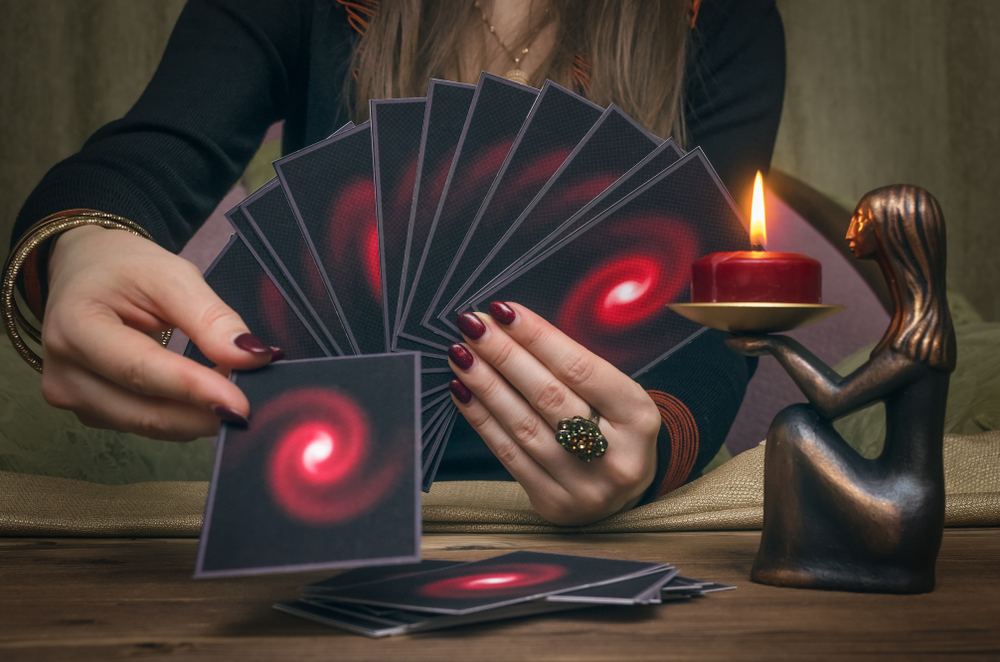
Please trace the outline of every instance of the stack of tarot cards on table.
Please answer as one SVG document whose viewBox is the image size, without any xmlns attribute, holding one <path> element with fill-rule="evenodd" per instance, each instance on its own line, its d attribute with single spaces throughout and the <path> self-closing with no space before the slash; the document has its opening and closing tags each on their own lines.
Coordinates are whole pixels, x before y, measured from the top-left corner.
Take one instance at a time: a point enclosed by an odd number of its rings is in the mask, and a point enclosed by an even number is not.
<svg viewBox="0 0 1000 662">
<path fill-rule="evenodd" d="M 603 109 L 550 81 L 537 90 L 484 73 L 477 86 L 431 80 L 426 98 L 372 101 L 370 121 L 344 127 L 327 139 L 274 162 L 277 176 L 227 214 L 237 234 L 205 275 L 208 282 L 243 317 L 252 332 L 293 359 L 419 352 L 420 483 L 428 491 L 453 431 L 458 414 L 448 392 L 447 346 L 462 339 L 454 320 L 461 311 L 481 310 L 493 300 L 517 301 L 540 315 L 633 378 L 666 360 L 702 328 L 667 309 L 667 303 L 688 300 L 690 263 L 709 252 L 749 249 L 744 219 L 700 149 L 685 153 L 676 143 L 651 135 L 615 106 Z M 191 345 L 186 355 L 208 361 Z"/>
<path fill-rule="evenodd" d="M 650 605 L 735 587 L 679 577 L 677 568 L 664 564 L 520 551 L 476 562 L 431 561 L 386 568 L 365 568 L 348 571 L 334 577 L 301 587 L 299 601 L 274 604 L 275 609 L 306 619 L 366 636 L 378 637 L 597 606 L 621 606 Z"/>
</svg>

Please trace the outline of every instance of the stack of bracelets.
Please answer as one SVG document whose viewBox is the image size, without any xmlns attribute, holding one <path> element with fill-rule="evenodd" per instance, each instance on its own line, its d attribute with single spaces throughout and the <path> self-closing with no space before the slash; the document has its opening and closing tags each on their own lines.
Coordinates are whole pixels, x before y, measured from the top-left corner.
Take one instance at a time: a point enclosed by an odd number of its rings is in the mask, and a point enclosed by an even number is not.
<svg viewBox="0 0 1000 662">
<path fill-rule="evenodd" d="M 26 231 L 13 248 L 5 264 L 2 287 L 2 300 L 0 310 L 8 337 L 22 358 L 38 372 L 43 370 L 43 359 L 28 346 L 22 337 L 22 333 L 36 343 L 41 344 L 41 332 L 26 319 L 19 308 L 15 296 L 17 281 L 24 266 L 39 247 L 66 231 L 88 225 L 94 225 L 109 229 L 122 230 L 152 241 L 152 236 L 143 228 L 134 222 L 118 216 L 94 210 L 74 209 L 53 214 L 39 221 Z M 165 346 L 169 341 L 172 330 L 162 332 L 161 343 Z"/>
</svg>

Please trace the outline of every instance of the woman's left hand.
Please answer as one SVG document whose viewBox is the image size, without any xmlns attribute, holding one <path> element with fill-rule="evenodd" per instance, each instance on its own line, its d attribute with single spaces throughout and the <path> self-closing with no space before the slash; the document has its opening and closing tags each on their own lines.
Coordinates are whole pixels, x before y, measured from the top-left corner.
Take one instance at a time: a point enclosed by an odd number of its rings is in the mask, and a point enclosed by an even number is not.
<svg viewBox="0 0 1000 662">
<path fill-rule="evenodd" d="M 451 366 L 462 382 L 451 389 L 457 407 L 526 492 L 536 513 L 559 525 L 583 525 L 635 505 L 652 480 L 656 465 L 656 440 L 661 424 L 658 408 L 640 385 L 521 305 L 496 302 L 490 306 L 491 315 L 466 313 L 459 317 L 459 324 L 467 343 L 453 345 L 449 352 Z M 609 443 L 606 455 L 587 464 L 562 448 L 555 438 L 555 429 L 560 419 L 589 415 L 592 408 L 600 414 L 599 428 Z"/>
</svg>

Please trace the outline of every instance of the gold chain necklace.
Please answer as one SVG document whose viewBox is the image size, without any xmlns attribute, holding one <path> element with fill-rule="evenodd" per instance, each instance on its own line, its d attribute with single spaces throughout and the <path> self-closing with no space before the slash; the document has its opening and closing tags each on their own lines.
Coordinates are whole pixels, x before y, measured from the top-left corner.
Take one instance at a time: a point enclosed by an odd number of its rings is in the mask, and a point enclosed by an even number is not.
<svg viewBox="0 0 1000 662">
<path fill-rule="evenodd" d="M 494 26 L 491 23 L 479 0 L 474 0 L 474 5 L 480 12 L 483 20 L 489 31 L 496 39 L 501 48 L 504 52 L 514 63 L 514 69 L 505 73 L 503 78 L 525 85 L 530 85 L 530 78 L 528 74 L 520 69 L 520 63 L 524 57 L 529 51 L 530 46 L 541 31 L 545 24 L 544 20 L 530 36 L 528 42 L 519 54 L 515 54 L 506 45 L 497 33 Z M 529 5 L 529 27 L 530 25 L 530 7 Z"/>
</svg>

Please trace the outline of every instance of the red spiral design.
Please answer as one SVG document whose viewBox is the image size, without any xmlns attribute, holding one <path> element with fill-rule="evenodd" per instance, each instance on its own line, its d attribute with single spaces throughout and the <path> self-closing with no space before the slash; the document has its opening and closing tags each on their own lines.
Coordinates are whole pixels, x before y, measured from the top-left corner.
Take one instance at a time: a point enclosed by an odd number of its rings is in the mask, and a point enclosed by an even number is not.
<svg viewBox="0 0 1000 662">
<path fill-rule="evenodd" d="M 307 524 L 327 525 L 355 519 L 369 511 L 390 493 L 402 470 L 402 464 L 393 453 L 381 458 L 372 454 L 373 435 L 370 423 L 363 409 L 352 397 L 334 390 L 322 388 L 303 388 L 286 393 L 263 405 L 254 414 L 250 439 L 240 442 L 246 446 L 265 445 L 269 447 L 265 468 L 265 482 L 275 505 L 292 518 Z"/>
<path fill-rule="evenodd" d="M 326 244 L 331 252 L 332 263 L 325 265 L 329 269 L 343 272 L 352 270 L 348 265 L 357 265 L 356 273 L 363 274 L 364 286 L 376 300 L 381 301 L 381 273 L 379 257 L 375 188 L 371 178 L 356 180 L 346 186 L 330 207 Z"/>
<path fill-rule="evenodd" d="M 295 329 L 302 328 L 302 323 L 296 316 L 270 277 L 265 273 L 261 273 L 260 278 L 257 319 L 263 320 L 267 327 L 266 331 L 259 329 L 252 329 L 253 332 L 262 335 L 269 344 L 290 349 L 299 345 L 292 340 L 296 336 Z M 293 355 L 288 358 L 298 358 Z"/>
<path fill-rule="evenodd" d="M 614 363 L 623 350 L 620 340 L 624 334 L 641 331 L 645 325 L 652 325 L 665 314 L 665 306 L 676 298 L 687 285 L 690 266 L 697 254 L 698 241 L 693 231 L 684 224 L 662 216 L 649 215 L 638 218 L 616 220 L 605 232 L 597 228 L 591 242 L 613 247 L 597 254 L 608 255 L 582 274 L 570 286 L 566 296 L 556 315 L 556 325 L 566 334 Z M 586 254 L 581 254 L 581 262 L 587 263 Z"/>
<path fill-rule="evenodd" d="M 560 566 L 548 564 L 515 564 L 506 566 L 502 569 L 494 572 L 446 578 L 423 586 L 419 591 L 428 597 L 447 598 L 473 598 L 502 596 L 522 587 L 539 585 L 556 580 L 568 574 L 568 570 Z"/>
</svg>

